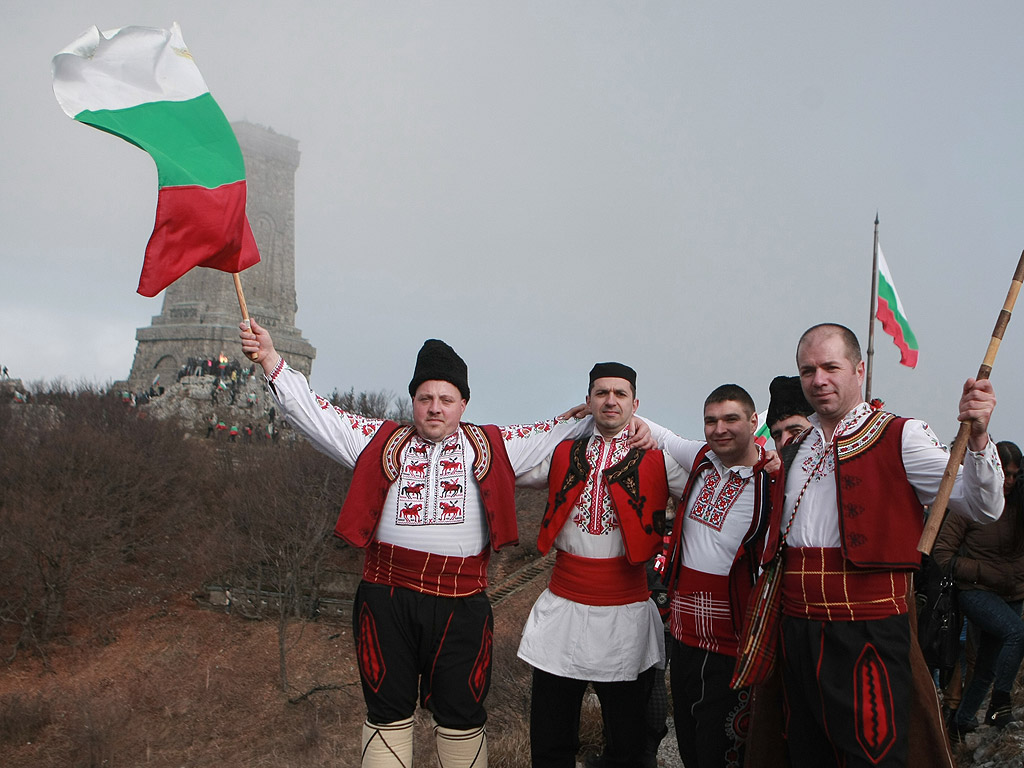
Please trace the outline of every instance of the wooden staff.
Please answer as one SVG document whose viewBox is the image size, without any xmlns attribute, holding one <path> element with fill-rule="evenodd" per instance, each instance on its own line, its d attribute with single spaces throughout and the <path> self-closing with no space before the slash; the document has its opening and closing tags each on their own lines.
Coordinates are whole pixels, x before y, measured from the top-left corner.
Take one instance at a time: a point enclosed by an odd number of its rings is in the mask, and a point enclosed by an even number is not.
<svg viewBox="0 0 1024 768">
<path fill-rule="evenodd" d="M 934 502 L 931 507 L 928 519 L 916 549 L 925 554 L 929 555 L 945 516 L 948 502 L 957 473 L 964 457 L 971 428 L 971 421 L 961 423 Z M 1003 307 L 1000 312 L 984 359 L 976 378 L 980 380 L 989 378 L 994 360 L 1012 313 L 1013 308 L 1024 279 L 1024 252 L 1022 252 Z"/>
<path fill-rule="evenodd" d="M 251 325 L 246 303 L 240 280 L 239 273 L 233 273 L 234 284 L 239 305 L 242 316 L 244 322 Z M 258 361 L 258 353 L 253 353 L 249 356 L 254 361 Z M 1024 259 L 1024 254 L 1021 258 Z"/>
</svg>

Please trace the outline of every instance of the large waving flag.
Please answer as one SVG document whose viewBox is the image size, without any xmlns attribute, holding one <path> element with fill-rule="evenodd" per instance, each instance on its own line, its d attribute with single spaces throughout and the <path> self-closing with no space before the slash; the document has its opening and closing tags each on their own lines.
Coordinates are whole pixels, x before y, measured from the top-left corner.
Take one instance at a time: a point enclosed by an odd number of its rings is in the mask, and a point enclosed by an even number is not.
<svg viewBox="0 0 1024 768">
<path fill-rule="evenodd" d="M 52 59 L 54 93 L 63 110 L 74 119 L 120 137 L 147 151 L 157 164 L 159 188 L 155 225 L 147 247 L 137 293 L 153 297 L 196 265 L 237 273 L 259 261 L 259 254 L 245 212 L 246 193 L 245 170 L 241 151 L 228 121 L 211 95 L 175 23 L 170 30 L 141 27 L 127 27 L 102 33 L 93 26 Z"/>
<path fill-rule="evenodd" d="M 878 290 L 876 316 L 881 323 L 884 331 L 893 337 L 895 345 L 901 350 L 901 364 L 914 368 L 918 360 L 918 343 L 914 334 L 910 327 L 903 305 L 896 290 L 890 271 L 880 246 L 878 246 Z"/>
</svg>

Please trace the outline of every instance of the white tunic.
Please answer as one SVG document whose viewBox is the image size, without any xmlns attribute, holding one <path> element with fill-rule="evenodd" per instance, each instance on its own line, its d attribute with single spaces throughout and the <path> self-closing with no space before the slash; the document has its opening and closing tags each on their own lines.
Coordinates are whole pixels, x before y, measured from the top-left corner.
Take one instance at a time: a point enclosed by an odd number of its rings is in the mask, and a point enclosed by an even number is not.
<svg viewBox="0 0 1024 768">
<path fill-rule="evenodd" d="M 546 589 L 535 602 L 524 628 L 517 656 L 537 668 L 558 676 L 598 682 L 635 680 L 640 673 L 653 666 L 664 667 L 664 630 L 658 609 L 652 600 L 616 606 L 590 606 L 563 598 Z M 611 440 L 605 439 L 595 429 L 588 447 L 588 458 L 591 469 L 579 501 L 555 539 L 554 548 L 582 557 L 597 558 L 622 557 L 625 551 L 618 523 L 603 476 L 603 470 L 620 461 L 628 451 L 625 445 L 628 427 Z M 538 487 L 546 484 L 550 462 L 549 458 L 526 476 L 519 479 L 518 484 Z"/>
</svg>

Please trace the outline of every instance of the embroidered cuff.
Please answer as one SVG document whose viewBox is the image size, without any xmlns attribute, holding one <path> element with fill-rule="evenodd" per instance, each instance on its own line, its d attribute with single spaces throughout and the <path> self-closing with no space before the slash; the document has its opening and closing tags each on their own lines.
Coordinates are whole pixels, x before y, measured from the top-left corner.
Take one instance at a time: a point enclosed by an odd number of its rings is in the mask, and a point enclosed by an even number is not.
<svg viewBox="0 0 1024 768">
<path fill-rule="evenodd" d="M 280 358 L 278 363 L 271 372 L 272 373 L 266 375 L 267 381 L 272 384 L 284 369 L 286 364 L 283 358 Z"/>
<path fill-rule="evenodd" d="M 976 464 L 987 464 L 1002 471 L 1002 466 L 999 460 L 997 448 L 994 440 L 989 435 L 989 439 L 984 449 L 980 451 L 972 451 L 968 445 L 966 453 L 973 458 Z"/>
</svg>

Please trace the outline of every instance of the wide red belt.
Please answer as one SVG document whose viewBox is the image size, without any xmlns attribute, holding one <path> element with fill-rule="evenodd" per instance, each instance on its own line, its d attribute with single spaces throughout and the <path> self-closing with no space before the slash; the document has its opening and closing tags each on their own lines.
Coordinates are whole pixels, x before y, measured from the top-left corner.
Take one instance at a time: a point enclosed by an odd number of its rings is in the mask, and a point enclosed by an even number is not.
<svg viewBox="0 0 1024 768">
<path fill-rule="evenodd" d="M 864 569 L 850 565 L 843 556 L 840 548 L 787 547 L 785 551 L 782 584 L 782 612 L 787 616 L 825 621 L 873 620 L 906 613 L 909 572 L 889 569 Z"/>
<path fill-rule="evenodd" d="M 374 540 L 366 548 L 363 577 L 368 582 L 397 586 L 432 595 L 447 597 L 466 597 L 483 591 L 487 585 L 487 567 L 490 555 L 489 547 L 477 555 L 469 557 L 442 555 L 403 548 L 398 546 Z"/>
<path fill-rule="evenodd" d="M 650 596 L 644 564 L 631 565 L 625 557 L 609 558 L 584 558 L 558 550 L 548 589 L 556 595 L 582 604 L 598 606 L 623 605 L 647 600 Z"/>
</svg>

